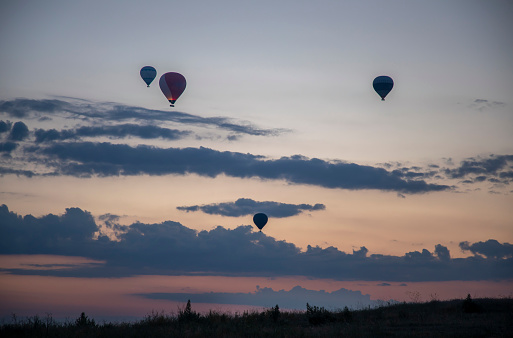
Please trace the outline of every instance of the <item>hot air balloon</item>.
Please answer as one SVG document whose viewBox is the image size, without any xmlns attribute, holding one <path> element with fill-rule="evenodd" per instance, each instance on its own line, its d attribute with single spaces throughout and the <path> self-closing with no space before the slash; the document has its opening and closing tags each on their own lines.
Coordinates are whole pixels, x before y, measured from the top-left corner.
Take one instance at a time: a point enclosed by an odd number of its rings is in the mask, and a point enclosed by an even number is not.
<svg viewBox="0 0 513 338">
<path fill-rule="evenodd" d="M 150 66 L 145 66 L 140 70 L 140 74 L 142 78 L 147 85 L 148 88 L 150 84 L 153 80 L 154 80 L 157 74 L 156 70 L 154 67 Z"/>
<path fill-rule="evenodd" d="M 393 79 L 388 76 L 379 76 L 374 79 L 373 83 L 373 87 L 374 89 L 382 99 L 384 102 L 385 98 L 392 89 L 394 84 Z"/>
<path fill-rule="evenodd" d="M 171 105 L 169 106 L 174 107 L 175 102 L 180 96 L 184 91 L 186 87 L 186 81 L 183 75 L 173 72 L 169 72 L 164 74 L 160 77 L 159 84 L 162 91 L 165 97 L 167 98 Z"/>
<path fill-rule="evenodd" d="M 253 221 L 255 224 L 259 229 L 261 231 L 264 226 L 265 226 L 268 220 L 268 218 L 266 214 L 262 213 L 258 213 L 253 216 Z"/>
</svg>

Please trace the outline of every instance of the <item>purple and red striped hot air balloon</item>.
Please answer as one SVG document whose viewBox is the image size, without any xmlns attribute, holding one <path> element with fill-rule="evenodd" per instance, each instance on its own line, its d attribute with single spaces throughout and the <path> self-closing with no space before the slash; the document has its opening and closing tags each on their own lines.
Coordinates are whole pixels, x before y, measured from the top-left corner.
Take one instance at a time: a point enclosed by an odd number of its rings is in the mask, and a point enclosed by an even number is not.
<svg viewBox="0 0 513 338">
<path fill-rule="evenodd" d="M 162 91 L 164 95 L 168 100 L 170 102 L 170 106 L 173 108 L 176 101 L 184 91 L 186 87 L 186 80 L 184 76 L 178 73 L 174 72 L 169 72 L 164 74 L 160 77 L 159 84 Z"/>
</svg>

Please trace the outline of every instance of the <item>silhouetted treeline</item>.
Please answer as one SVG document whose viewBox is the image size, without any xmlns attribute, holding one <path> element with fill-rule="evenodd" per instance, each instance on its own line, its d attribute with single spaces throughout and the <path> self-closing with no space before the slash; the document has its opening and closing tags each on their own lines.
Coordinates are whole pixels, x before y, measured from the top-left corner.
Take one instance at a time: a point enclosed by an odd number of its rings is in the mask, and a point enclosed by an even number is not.
<svg viewBox="0 0 513 338">
<path fill-rule="evenodd" d="M 256 311 L 231 314 L 212 311 L 207 314 L 201 314 L 194 311 L 190 302 L 175 315 L 153 312 L 140 321 L 131 323 L 98 323 L 83 312 L 76 320 L 63 323 L 56 322 L 49 316 L 42 318 L 36 316 L 19 321 L 14 318 L 10 323 L 5 323 L 0 326 L 0 337 L 313 337 L 432 337 L 513 337 L 513 298 L 491 299 L 472 299 L 469 294 L 465 300 L 435 301 L 424 303 L 405 303 L 358 310 L 343 309 L 332 311 L 314 305 L 306 304 L 306 311 L 281 311 L 278 305 L 261 312 Z"/>
</svg>

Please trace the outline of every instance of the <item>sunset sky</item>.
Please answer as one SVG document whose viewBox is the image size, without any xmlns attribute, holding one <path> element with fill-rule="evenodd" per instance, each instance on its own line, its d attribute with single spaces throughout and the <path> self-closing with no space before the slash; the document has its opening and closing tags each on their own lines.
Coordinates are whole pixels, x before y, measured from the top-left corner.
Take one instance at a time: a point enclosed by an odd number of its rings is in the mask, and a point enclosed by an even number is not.
<svg viewBox="0 0 513 338">
<path fill-rule="evenodd" d="M 383 301 L 424 301 L 436 299 L 513 296 L 513 4 L 509 1 L 291 1 L 155 1 L 5 1 L 0 6 L 0 318 L 50 313 L 59 318 L 76 317 L 83 311 L 95 318 L 139 318 L 155 310 L 174 311 L 190 298 L 195 310 L 241 311 L 255 307 L 305 308 L 306 303 L 333 308 L 374 306 Z M 172 109 L 157 84 L 165 72 L 180 72 L 187 80 L 187 88 Z M 372 89 L 373 78 L 382 75 L 393 77 L 395 85 L 384 103 Z M 157 77 L 148 89 L 138 71 L 148 64 L 156 68 Z M 253 224 L 252 215 L 264 211 L 270 220 L 261 233 Z"/>
</svg>

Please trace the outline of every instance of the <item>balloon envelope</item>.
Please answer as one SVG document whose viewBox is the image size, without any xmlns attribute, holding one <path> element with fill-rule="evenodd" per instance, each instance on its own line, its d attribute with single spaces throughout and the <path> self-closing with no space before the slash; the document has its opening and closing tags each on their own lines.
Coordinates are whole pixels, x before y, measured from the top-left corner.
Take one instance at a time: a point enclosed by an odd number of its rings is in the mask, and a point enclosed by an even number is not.
<svg viewBox="0 0 513 338">
<path fill-rule="evenodd" d="M 184 91 L 186 87 L 186 81 L 184 76 L 178 73 L 173 72 L 169 72 L 164 74 L 160 77 L 159 84 L 162 91 L 164 95 L 168 100 L 171 103 L 171 107 L 173 107 L 175 102 L 180 96 Z"/>
<path fill-rule="evenodd" d="M 388 76 L 379 76 L 374 79 L 373 83 L 373 87 L 374 89 L 382 99 L 384 102 L 385 98 L 392 89 L 394 84 L 393 79 Z"/>
<path fill-rule="evenodd" d="M 260 230 L 261 231 L 262 229 L 266 224 L 268 220 L 268 216 L 263 213 L 258 213 L 253 216 L 253 220 L 255 224 Z"/>
<path fill-rule="evenodd" d="M 154 67 L 150 66 L 145 66 L 140 70 L 140 74 L 142 78 L 149 88 L 150 83 L 154 80 L 157 74 L 156 70 Z"/>
</svg>

